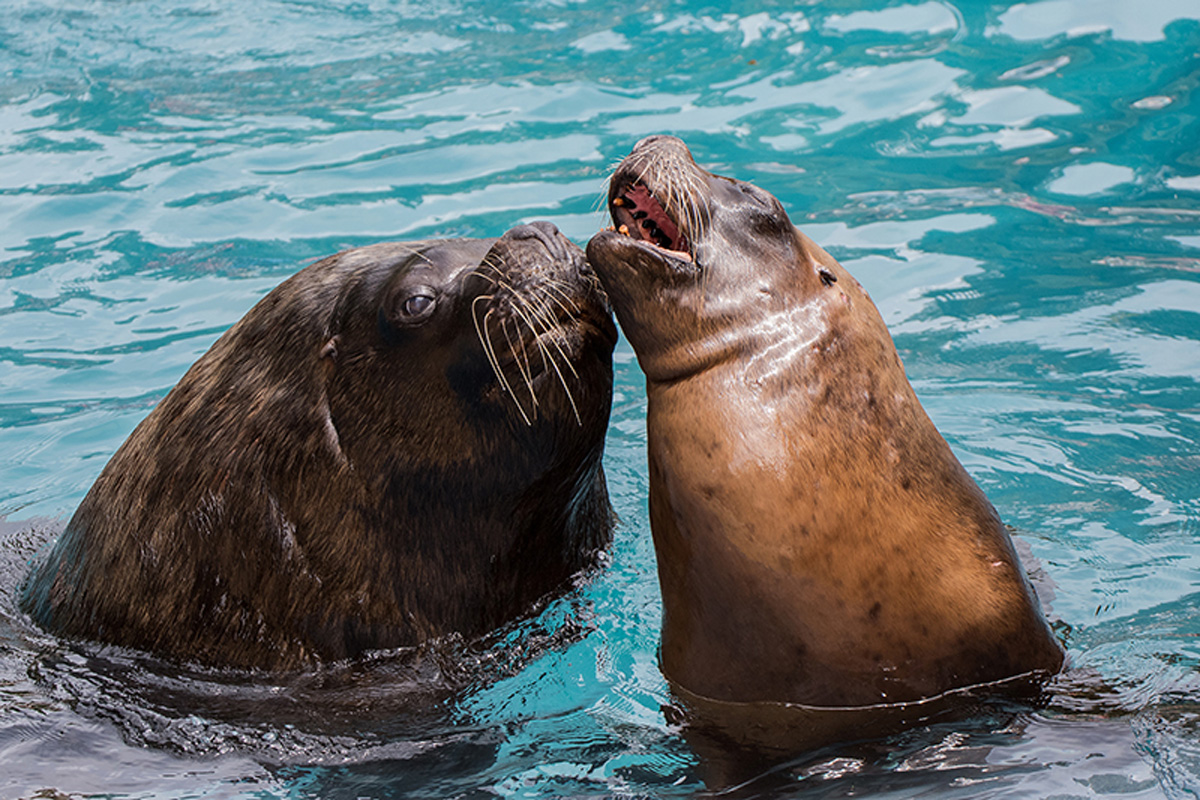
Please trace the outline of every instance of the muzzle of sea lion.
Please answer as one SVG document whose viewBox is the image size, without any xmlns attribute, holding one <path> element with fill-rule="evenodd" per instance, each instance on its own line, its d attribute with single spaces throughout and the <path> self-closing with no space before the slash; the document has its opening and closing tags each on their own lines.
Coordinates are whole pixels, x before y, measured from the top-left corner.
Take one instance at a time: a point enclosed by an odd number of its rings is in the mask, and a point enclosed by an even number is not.
<svg viewBox="0 0 1200 800">
<path fill-rule="evenodd" d="M 541 221 L 515 227 L 498 239 L 471 277 L 480 278 L 486 285 L 471 303 L 471 316 L 483 350 L 502 389 L 512 398 L 523 421 L 530 426 L 540 413 L 539 382 L 548 374 L 561 386 L 577 420 L 582 424 L 571 386 L 580 379 L 574 364 L 590 347 L 610 354 L 617 337 L 608 298 L 587 262 L 582 250 L 562 235 L 552 223 Z"/>
<path fill-rule="evenodd" d="M 614 230 L 662 251 L 663 256 L 694 261 L 694 244 L 702 235 L 709 218 L 707 181 L 711 176 L 696 164 L 687 146 L 675 137 L 656 135 L 639 141 L 628 156 L 618 165 L 609 183 L 608 202 Z"/>
</svg>

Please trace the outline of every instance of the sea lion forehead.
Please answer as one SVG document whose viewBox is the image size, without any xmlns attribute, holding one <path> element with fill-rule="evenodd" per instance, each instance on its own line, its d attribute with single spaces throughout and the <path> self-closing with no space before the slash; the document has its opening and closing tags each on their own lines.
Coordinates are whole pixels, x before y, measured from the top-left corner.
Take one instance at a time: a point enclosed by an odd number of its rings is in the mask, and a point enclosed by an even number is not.
<svg viewBox="0 0 1200 800">
<path fill-rule="evenodd" d="M 451 282 L 465 271 L 473 270 L 479 267 L 497 240 L 493 238 L 485 239 L 456 239 L 434 240 L 422 242 L 408 254 L 399 253 L 402 257 L 395 262 L 394 270 L 410 274 L 416 274 L 446 282 Z"/>
<path fill-rule="evenodd" d="M 347 333 L 355 327 L 364 309 L 372 309 L 370 316 L 374 320 L 375 309 L 390 308 L 405 295 L 420 289 L 439 295 L 457 295 L 462 285 L 461 277 L 476 269 L 497 239 L 430 239 L 373 244 L 344 251 L 314 266 L 317 270 L 307 279 L 336 294 L 326 334 Z"/>
<path fill-rule="evenodd" d="M 419 269 L 449 277 L 463 269 L 477 267 L 497 240 L 493 238 L 479 239 L 435 239 L 381 243 L 356 248 L 340 253 L 336 259 L 341 270 L 378 272 L 383 271 L 390 275 Z"/>
</svg>

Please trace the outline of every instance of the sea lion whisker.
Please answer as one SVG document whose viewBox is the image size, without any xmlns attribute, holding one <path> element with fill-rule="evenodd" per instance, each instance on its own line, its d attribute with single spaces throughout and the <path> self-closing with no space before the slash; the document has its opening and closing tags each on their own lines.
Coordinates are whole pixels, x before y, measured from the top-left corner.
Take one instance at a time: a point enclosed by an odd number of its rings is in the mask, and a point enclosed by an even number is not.
<svg viewBox="0 0 1200 800">
<path fill-rule="evenodd" d="M 501 283 L 508 283 L 507 276 L 507 271 L 503 268 L 505 265 L 504 257 L 494 252 L 489 252 L 480 263 L 476 269 L 476 272 L 483 273 L 488 270 L 494 276 L 493 279 Z"/>
<path fill-rule="evenodd" d="M 507 275 L 500 271 L 499 267 L 494 267 L 495 275 L 492 279 L 496 286 L 510 293 L 515 294 L 516 290 L 515 283 L 514 285 Z"/>
<path fill-rule="evenodd" d="M 548 365 L 556 372 L 560 381 L 564 381 L 563 373 L 552 353 L 547 348 L 542 338 L 549 338 L 552 346 L 574 378 L 578 380 L 578 372 L 558 341 L 553 335 L 557 317 L 552 310 L 551 303 L 558 305 L 566 313 L 572 313 L 563 300 L 547 291 L 543 296 L 532 297 L 513 293 L 509 298 L 511 312 L 524 323 L 529 330 Z M 515 343 L 506 323 L 502 323 L 501 327 L 520 374 L 531 396 L 532 406 L 530 414 L 536 417 L 539 402 L 534 388 L 532 372 L 524 338 L 519 336 Z M 485 341 L 490 365 L 510 394 L 515 391 L 505 375 L 488 337 L 481 333 L 481 341 Z M 473 313 L 479 334 L 478 315 L 475 307 L 481 299 L 493 297 L 486 294 L 473 301 Z M 579 416 L 577 405 L 569 389 L 567 389 L 568 400 L 578 420 Z M 528 419 L 522 404 L 516 403 L 524 418 Z M 488 312 L 489 317 L 494 309 Z"/>
<path fill-rule="evenodd" d="M 575 378 L 578 379 L 578 374 L 571 360 L 563 350 L 558 336 L 555 335 L 557 326 L 551 327 L 549 321 L 545 325 L 546 338 L 549 338 L 551 343 Z M 554 319 L 551 315 L 550 319 Z"/>
<path fill-rule="evenodd" d="M 563 353 L 554 336 L 556 327 L 554 315 L 544 305 L 539 307 L 533 298 L 523 296 L 520 299 L 523 309 L 516 306 L 513 309 L 525 322 L 538 345 L 544 347 L 543 338 L 549 338 L 559 352 L 569 363 L 570 359 Z"/>
<path fill-rule="evenodd" d="M 504 282 L 504 274 L 501 270 L 499 264 L 494 263 L 489 260 L 493 257 L 489 254 L 470 275 L 482 278 L 498 286 Z"/>
<path fill-rule="evenodd" d="M 685 173 L 675 166 L 669 164 L 660 180 L 661 188 L 650 193 L 676 225 L 681 235 L 679 243 L 682 251 L 691 253 L 691 243 L 702 235 L 706 224 L 705 210 L 697 201 L 697 197 L 707 196 L 707 189 L 696 176 Z"/>
<path fill-rule="evenodd" d="M 550 353 L 549 361 L 550 365 L 554 370 L 562 386 L 567 399 L 570 404 L 578 425 L 582 426 L 582 419 L 572 393 L 561 370 L 558 367 L 556 361 Z M 578 378 L 578 376 L 570 362 L 562 352 L 560 347 L 558 348 L 565 361 L 571 368 L 573 374 Z M 538 339 L 539 345 L 542 340 Z"/>
<path fill-rule="evenodd" d="M 482 321 L 476 311 L 477 302 L 489 296 L 479 296 L 472 303 L 472 317 L 479 340 L 489 364 L 501 385 L 512 398 L 522 418 L 527 425 L 532 425 L 519 401 L 517 400 L 500 364 L 488 331 L 487 322 L 496 309 L 490 309 L 483 315 Z"/>
<path fill-rule="evenodd" d="M 675 213 L 686 239 L 684 243 L 690 252 L 694 242 L 703 237 L 707 226 L 707 205 L 702 205 L 699 201 L 699 197 L 706 195 L 706 187 L 699 184 L 691 177 L 684 177 L 681 187 L 673 194 L 673 198 L 679 198 L 678 203 L 679 207 Z"/>
<path fill-rule="evenodd" d="M 535 341 L 544 348 L 543 339 L 549 339 L 551 343 L 575 378 L 578 379 L 578 373 L 571 360 L 563 350 L 556 335 L 557 329 L 557 323 L 556 316 L 542 298 L 522 296 L 519 300 L 532 315 L 532 319 L 521 312 L 514 306 L 514 311 L 518 311 L 526 321 L 535 336 Z"/>
<path fill-rule="evenodd" d="M 471 315 L 478 338 L 492 369 L 499 376 L 500 368 L 494 352 L 491 346 L 490 341 L 484 329 L 484 323 L 481 322 L 477 307 L 480 301 L 491 299 L 492 295 L 482 295 L 475 298 L 472 302 L 471 311 Z"/>
<path fill-rule="evenodd" d="M 488 282 L 493 286 L 499 286 L 497 279 L 493 276 L 486 273 L 480 269 L 474 270 L 464 278 L 464 282 L 472 278 L 479 278 Z"/>
<path fill-rule="evenodd" d="M 532 398 L 535 409 L 539 404 L 534 390 L 533 383 L 531 359 L 526 344 L 524 337 L 517 339 L 520 346 L 520 358 L 523 365 L 523 375 Z M 518 369 L 521 369 L 522 364 L 518 364 Z"/>
<path fill-rule="evenodd" d="M 549 335 L 559 327 L 559 315 L 554 311 L 555 307 L 551 298 L 544 295 L 531 294 L 520 296 L 519 301 L 520 308 L 529 315 L 529 320 L 532 328 L 536 327 L 536 335 L 544 334 Z"/>
<path fill-rule="evenodd" d="M 542 314 L 537 307 L 533 306 L 531 298 L 524 296 L 514 296 L 511 311 L 525 322 L 531 332 L 535 336 L 548 330 L 542 318 Z M 543 323 L 540 328 L 535 324 L 535 320 Z"/>
<path fill-rule="evenodd" d="M 520 354 L 509 333 L 508 320 L 502 320 L 501 328 L 513 357 L 513 361 L 524 381 L 531 398 L 531 413 L 535 419 L 537 415 L 538 400 L 534 391 L 531 374 L 527 369 L 528 363 L 522 364 L 521 354 L 524 350 L 524 341 L 522 337 L 517 337 L 521 352 Z"/>
<path fill-rule="evenodd" d="M 557 364 L 555 353 L 551 351 L 542 338 L 538 337 L 534 341 L 542 355 L 543 365 L 553 369 L 571 406 L 578 424 L 582 425 L 582 420 L 570 388 Z M 559 354 L 563 356 L 564 360 L 574 376 L 578 379 L 578 375 L 570 361 L 555 342 L 554 344 Z"/>
<path fill-rule="evenodd" d="M 596 193 L 596 198 L 593 204 L 592 213 L 604 213 L 607 200 L 612 184 L 612 173 L 620 161 L 613 163 L 607 171 L 610 178 L 602 180 L 601 191 Z"/>
<path fill-rule="evenodd" d="M 546 293 L 552 295 L 558 302 L 559 307 L 569 315 L 573 316 L 579 313 L 579 304 L 565 292 L 565 284 L 557 280 L 552 279 L 543 284 Z"/>
<path fill-rule="evenodd" d="M 512 399 L 526 425 L 532 428 L 532 421 L 523 408 L 494 353 L 494 347 L 491 343 L 489 334 L 487 341 L 492 353 L 492 365 L 499 382 Z M 483 331 L 488 332 L 488 321 L 495 311 L 494 307 L 488 310 L 483 319 Z"/>
<path fill-rule="evenodd" d="M 646 175 L 650 172 L 652 167 L 654 166 L 652 162 L 648 161 L 647 163 L 643 164 L 638 173 L 635 183 L 636 184 L 646 185 Z M 649 190 L 648 185 L 646 190 Z"/>
<path fill-rule="evenodd" d="M 563 350 L 555 334 L 558 327 L 556 317 L 543 299 L 529 296 L 520 296 L 519 300 L 522 308 L 514 307 L 514 311 L 525 321 L 531 332 L 537 345 L 545 351 L 546 346 L 543 340 L 548 339 L 577 380 L 578 374 L 571 360 Z"/>
<path fill-rule="evenodd" d="M 490 294 L 484 294 L 474 298 L 471 304 L 471 315 L 476 327 L 477 332 L 480 332 L 477 307 L 480 302 L 486 302 L 494 299 L 496 295 Z"/>
<path fill-rule="evenodd" d="M 547 333 L 557 324 L 558 316 L 554 311 L 555 299 L 548 294 L 536 295 L 522 296 L 522 304 L 535 315 L 542 324 L 542 333 Z M 569 310 L 558 303 L 557 304 L 565 313 L 570 314 Z"/>
<path fill-rule="evenodd" d="M 503 325 L 506 337 L 509 341 L 512 350 L 514 363 L 525 384 L 531 399 L 531 414 L 536 420 L 540 404 L 535 391 L 531 366 L 529 361 L 524 337 L 517 335 L 517 347 L 513 347 L 508 332 L 508 321 L 506 320 Z M 514 320 L 514 327 L 519 327 Z M 521 333 L 518 328 L 517 334 Z"/>
</svg>

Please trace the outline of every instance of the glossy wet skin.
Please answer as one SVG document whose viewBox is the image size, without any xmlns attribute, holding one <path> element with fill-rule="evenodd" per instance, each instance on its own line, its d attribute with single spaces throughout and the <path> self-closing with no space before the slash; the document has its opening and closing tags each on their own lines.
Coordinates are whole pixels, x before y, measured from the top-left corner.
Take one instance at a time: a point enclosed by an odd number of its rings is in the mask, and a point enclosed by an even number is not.
<svg viewBox="0 0 1200 800">
<path fill-rule="evenodd" d="M 526 612 L 537 598 L 564 587 L 607 541 L 612 524 L 600 461 L 611 400 L 613 327 L 606 299 L 578 249 L 546 222 L 514 229 L 498 240 L 441 240 L 377 245 L 341 253 L 303 270 L 273 291 L 213 346 L 128 439 L 105 468 L 50 554 L 26 583 L 21 604 L 40 624 L 59 634 L 131 646 L 170 658 L 219 666 L 292 668 L 425 641 L 450 632 L 479 635 Z"/>
<path fill-rule="evenodd" d="M 1060 667 L 1063 654 L 1047 628 L 999 518 L 926 416 L 910 386 L 886 328 L 864 290 L 839 264 L 793 226 L 776 199 L 755 186 L 704 172 L 677 138 L 653 137 L 638 144 L 609 181 L 615 230 L 598 234 L 588 245 L 588 257 L 600 276 L 647 379 L 650 512 L 664 605 L 661 657 L 666 677 L 694 694 L 719 700 L 785 702 L 823 706 L 858 706 L 924 699 L 952 689 Z M 678 234 L 661 225 L 629 237 L 631 208 L 671 218 Z"/>
</svg>

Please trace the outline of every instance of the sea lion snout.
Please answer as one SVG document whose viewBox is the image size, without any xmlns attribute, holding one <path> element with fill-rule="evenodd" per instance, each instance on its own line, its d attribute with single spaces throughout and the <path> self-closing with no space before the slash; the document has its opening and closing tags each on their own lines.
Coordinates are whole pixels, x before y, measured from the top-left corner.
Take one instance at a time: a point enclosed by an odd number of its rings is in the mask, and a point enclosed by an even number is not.
<svg viewBox="0 0 1200 800">
<path fill-rule="evenodd" d="M 538 267 L 547 267 L 559 265 L 569 265 L 571 270 L 577 269 L 586 263 L 581 249 L 564 236 L 554 224 L 546 221 L 536 221 L 512 228 L 496 242 L 493 251 L 503 253 L 519 248 L 543 248 L 548 258 L 533 261 L 527 268 L 535 272 Z"/>
<path fill-rule="evenodd" d="M 519 225 L 511 229 L 502 236 L 501 240 L 517 241 L 527 239 L 538 239 L 550 251 L 561 249 L 561 242 L 564 238 L 559 230 L 553 223 L 546 221 L 534 221 L 536 222 Z"/>
<path fill-rule="evenodd" d="M 587 261 L 583 250 L 564 235 L 550 222 L 537 221 L 514 227 L 496 241 L 477 272 L 503 273 L 505 282 L 514 286 L 531 283 L 567 281 L 573 285 L 586 285 L 588 290 L 603 293 L 599 283 Z"/>
<path fill-rule="evenodd" d="M 694 161 L 690 150 L 682 140 L 673 136 L 662 134 L 655 134 L 643 138 L 634 145 L 630 155 L 635 156 L 642 155 L 651 150 L 664 154 L 669 153 L 673 155 L 685 157 L 690 161 Z"/>
</svg>

